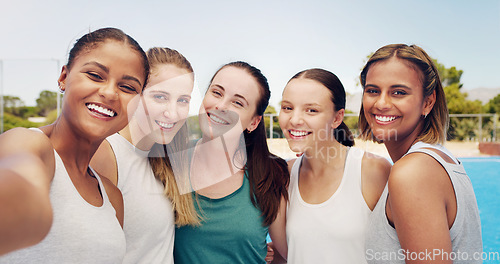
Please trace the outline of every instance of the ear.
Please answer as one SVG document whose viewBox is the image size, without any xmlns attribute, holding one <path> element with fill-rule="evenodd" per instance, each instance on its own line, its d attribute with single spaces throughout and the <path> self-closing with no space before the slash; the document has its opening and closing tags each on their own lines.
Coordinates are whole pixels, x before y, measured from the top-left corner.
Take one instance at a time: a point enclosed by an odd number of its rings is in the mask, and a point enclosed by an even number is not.
<svg viewBox="0 0 500 264">
<path fill-rule="evenodd" d="M 331 126 L 334 129 L 336 129 L 343 121 L 345 113 L 345 109 L 340 109 L 340 110 L 336 112 L 333 120 Z"/>
<path fill-rule="evenodd" d="M 423 111 L 422 115 L 427 116 L 431 111 L 436 101 L 436 91 L 433 92 L 433 93 L 424 99 L 424 104 Z"/>
<path fill-rule="evenodd" d="M 251 121 L 250 125 L 245 128 L 250 132 L 251 132 L 256 129 L 259 124 L 261 121 L 262 120 L 262 116 L 254 116 Z"/>
<path fill-rule="evenodd" d="M 61 73 L 58 79 L 58 84 L 61 91 L 64 92 L 66 88 L 65 85 L 66 79 L 68 75 L 69 71 L 66 66 L 65 64 L 62 68 Z"/>
</svg>

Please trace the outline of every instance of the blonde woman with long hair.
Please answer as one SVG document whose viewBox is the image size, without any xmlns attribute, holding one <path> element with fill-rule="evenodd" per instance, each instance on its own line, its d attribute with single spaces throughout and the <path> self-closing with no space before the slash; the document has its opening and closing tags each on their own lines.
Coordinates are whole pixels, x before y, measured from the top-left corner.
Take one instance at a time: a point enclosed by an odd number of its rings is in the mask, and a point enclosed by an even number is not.
<svg viewBox="0 0 500 264">
<path fill-rule="evenodd" d="M 194 81 L 193 70 L 189 62 L 181 53 L 168 48 L 151 48 L 147 53 L 151 72 L 149 81 L 142 94 L 131 107 L 136 109 L 127 126 L 117 134 L 111 136 L 101 145 L 92 162 L 93 167 L 100 173 L 110 179 L 123 193 L 125 210 L 124 225 L 127 247 L 124 263 L 173 263 L 173 252 L 175 225 L 197 225 L 199 222 L 190 193 L 181 196 L 174 175 L 173 165 L 176 169 L 176 173 L 188 172 L 182 169 L 183 162 L 170 160 L 168 154 L 187 148 L 187 138 L 185 121 L 188 115 L 192 89 Z"/>
</svg>

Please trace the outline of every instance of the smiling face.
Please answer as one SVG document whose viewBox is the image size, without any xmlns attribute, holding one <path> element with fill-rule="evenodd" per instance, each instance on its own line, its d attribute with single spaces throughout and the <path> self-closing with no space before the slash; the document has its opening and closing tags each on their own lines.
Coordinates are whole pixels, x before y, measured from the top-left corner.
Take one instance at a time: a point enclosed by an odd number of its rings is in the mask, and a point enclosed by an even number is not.
<svg viewBox="0 0 500 264">
<path fill-rule="evenodd" d="M 192 73 L 183 68 L 178 67 L 172 64 L 165 64 L 156 66 L 144 91 L 135 114 L 138 132 L 140 138 L 148 137 L 152 142 L 160 144 L 167 144 L 171 142 L 173 138 L 185 122 L 189 112 L 189 104 L 193 87 L 193 77 Z"/>
<path fill-rule="evenodd" d="M 333 131 L 342 121 L 343 110 L 336 112 L 332 100 L 332 94 L 326 87 L 317 81 L 304 78 L 297 78 L 291 80 L 285 88 L 282 96 L 281 109 L 279 115 L 279 124 L 288 142 L 290 149 L 295 152 L 306 152 L 306 150 L 317 147 L 319 142 L 334 140 Z"/>
<path fill-rule="evenodd" d="M 376 138 L 385 142 L 396 141 L 408 141 L 413 142 L 422 130 L 423 116 L 429 113 L 433 105 L 427 96 L 424 101 L 423 90 L 423 85 L 421 79 L 421 72 L 417 71 L 415 67 L 410 67 L 409 63 L 394 57 L 387 60 L 378 62 L 371 66 L 366 75 L 366 82 L 363 95 L 363 99 L 364 115 Z"/>
<path fill-rule="evenodd" d="M 65 92 L 63 100 L 62 115 L 63 122 L 67 122 L 79 132 L 81 136 L 91 136 L 99 138 L 104 138 L 122 129 L 128 123 L 127 106 L 131 99 L 142 91 L 143 84 L 145 80 L 143 64 L 143 60 L 137 51 L 131 49 L 129 45 L 118 41 L 108 40 L 93 48 L 78 55 L 69 70 L 65 65 L 58 80 Z"/>
<path fill-rule="evenodd" d="M 252 132 L 256 128 L 262 118 L 256 115 L 256 111 L 257 103 L 261 96 L 260 87 L 254 78 L 246 70 L 231 66 L 227 66 L 220 70 L 214 77 L 204 97 L 200 111 L 200 127 L 205 137 L 214 138 L 220 136 L 234 127 L 242 132 L 245 128 Z"/>
</svg>

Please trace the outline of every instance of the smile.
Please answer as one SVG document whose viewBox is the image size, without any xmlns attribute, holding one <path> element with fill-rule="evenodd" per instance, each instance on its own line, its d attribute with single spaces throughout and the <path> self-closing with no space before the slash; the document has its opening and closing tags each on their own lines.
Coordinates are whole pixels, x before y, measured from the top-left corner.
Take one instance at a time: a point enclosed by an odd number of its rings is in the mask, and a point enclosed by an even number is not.
<svg viewBox="0 0 500 264">
<path fill-rule="evenodd" d="M 375 119 L 380 122 L 389 122 L 393 121 L 399 117 L 397 116 L 389 116 L 375 115 Z"/>
<path fill-rule="evenodd" d="M 117 115 L 113 110 L 106 108 L 103 107 L 92 103 L 88 103 L 87 105 L 86 103 L 87 108 L 91 111 L 98 114 L 109 117 L 113 117 Z"/>
<path fill-rule="evenodd" d="M 167 123 L 156 120 L 155 121 L 160 127 L 165 129 L 169 129 L 175 126 L 176 122 L 174 123 Z"/>
<path fill-rule="evenodd" d="M 225 125 L 229 125 L 229 122 L 228 122 L 213 114 L 209 113 L 207 113 L 208 116 L 210 120 L 214 122 L 215 123 Z"/>
<path fill-rule="evenodd" d="M 289 134 L 293 137 L 304 137 L 312 133 L 312 132 L 303 131 L 295 130 L 289 130 Z"/>
</svg>

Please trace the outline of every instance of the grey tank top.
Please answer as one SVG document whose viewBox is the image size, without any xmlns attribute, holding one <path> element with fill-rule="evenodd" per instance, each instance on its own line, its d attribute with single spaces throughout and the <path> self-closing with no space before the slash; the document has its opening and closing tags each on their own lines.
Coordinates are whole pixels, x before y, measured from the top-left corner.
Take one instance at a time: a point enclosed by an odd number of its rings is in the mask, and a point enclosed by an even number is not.
<svg viewBox="0 0 500 264">
<path fill-rule="evenodd" d="M 462 164 L 451 155 L 448 150 L 440 145 L 433 145 L 421 142 L 418 142 L 412 146 L 405 155 L 416 152 L 424 153 L 432 157 L 440 163 L 449 175 L 455 192 L 457 203 L 457 213 L 453 224 L 450 230 L 450 234 L 452 245 L 452 253 L 449 254 L 449 259 L 455 260 L 452 263 L 482 263 L 481 257 L 482 249 L 481 227 L 479 213 L 475 195 L 470 180 L 465 171 Z M 396 230 L 388 222 L 385 209 L 388 195 L 387 185 L 370 218 L 367 235 L 365 243 L 365 256 L 368 263 L 405 263 L 406 256 L 413 257 L 401 249 Z M 457 164 L 448 163 L 441 156 L 431 149 L 436 149 L 444 153 L 457 162 Z M 432 258 L 433 251 L 425 256 L 421 255 L 422 258 Z"/>
</svg>

